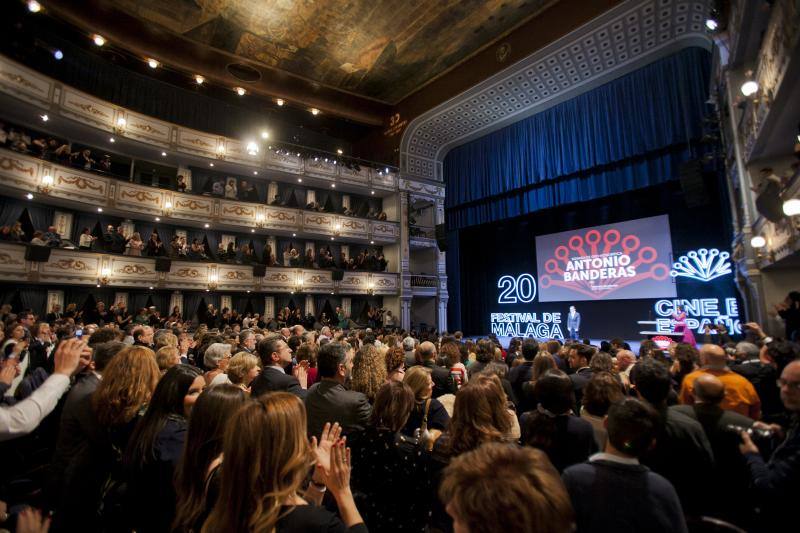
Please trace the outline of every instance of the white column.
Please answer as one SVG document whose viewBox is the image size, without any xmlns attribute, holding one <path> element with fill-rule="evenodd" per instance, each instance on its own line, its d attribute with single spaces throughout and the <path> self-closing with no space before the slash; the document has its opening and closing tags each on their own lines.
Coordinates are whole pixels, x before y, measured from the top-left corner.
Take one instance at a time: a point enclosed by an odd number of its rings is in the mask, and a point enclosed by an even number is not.
<svg viewBox="0 0 800 533">
<path fill-rule="evenodd" d="M 447 305 L 448 299 L 444 298 L 439 298 L 437 304 L 438 302 L 437 323 L 437 331 L 441 334 L 447 330 Z"/>
<path fill-rule="evenodd" d="M 72 235 L 73 215 L 74 214 L 60 211 L 55 211 L 52 224 L 55 226 L 56 230 L 63 239 L 71 239 Z M 44 231 L 48 228 L 36 228 Z"/>
<path fill-rule="evenodd" d="M 349 297 L 343 297 L 342 300 L 342 309 L 346 317 L 350 317 L 351 309 L 351 298 Z"/>
<path fill-rule="evenodd" d="M 264 299 L 264 309 L 263 318 L 274 318 L 275 314 L 275 301 L 273 296 L 266 296 Z"/>
<path fill-rule="evenodd" d="M 276 194 L 278 194 L 278 183 L 276 182 L 270 182 L 268 186 L 267 197 L 267 204 L 270 204 L 273 200 Z"/>
<path fill-rule="evenodd" d="M 177 307 L 182 315 L 184 311 L 183 304 L 183 295 L 180 291 L 175 291 L 171 294 L 168 312 L 170 315 L 175 307 Z"/>
<path fill-rule="evenodd" d="M 401 298 L 400 302 L 401 310 L 401 328 L 405 330 L 410 330 L 411 324 L 411 298 Z"/>
<path fill-rule="evenodd" d="M 311 314 L 316 316 L 315 307 L 315 303 L 313 295 L 306 295 L 305 302 L 305 314 Z"/>
</svg>

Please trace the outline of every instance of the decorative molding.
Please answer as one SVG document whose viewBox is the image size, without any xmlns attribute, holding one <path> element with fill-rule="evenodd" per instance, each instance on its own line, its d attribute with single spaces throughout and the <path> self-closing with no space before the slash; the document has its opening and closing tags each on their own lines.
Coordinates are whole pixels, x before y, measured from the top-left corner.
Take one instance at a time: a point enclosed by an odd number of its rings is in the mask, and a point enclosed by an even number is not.
<svg viewBox="0 0 800 533">
<path fill-rule="evenodd" d="M 400 148 L 401 171 L 405 174 L 432 180 L 442 181 L 442 159 L 451 148 L 520 120 L 634 70 L 662 56 L 688 46 L 711 46 L 711 41 L 704 28 L 704 22 L 711 0 L 629 0 L 477 85 L 414 119 L 404 131 Z"/>
</svg>

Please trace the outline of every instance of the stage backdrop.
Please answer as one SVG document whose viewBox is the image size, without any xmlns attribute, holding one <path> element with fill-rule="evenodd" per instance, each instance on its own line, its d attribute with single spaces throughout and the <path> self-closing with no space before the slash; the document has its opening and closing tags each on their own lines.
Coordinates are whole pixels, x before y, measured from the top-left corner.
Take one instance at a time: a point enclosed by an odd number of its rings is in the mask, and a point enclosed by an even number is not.
<svg viewBox="0 0 800 533">
<path fill-rule="evenodd" d="M 652 333 L 671 331 L 670 317 L 677 303 L 686 306 L 690 326 L 700 335 L 706 323 L 722 322 L 734 333 L 740 332 L 739 307 L 730 264 L 728 224 L 720 205 L 724 198 L 717 195 L 700 208 L 686 208 L 679 183 L 666 184 L 575 206 L 547 210 L 501 223 L 482 225 L 462 230 L 460 243 L 461 315 L 463 329 L 467 334 L 482 335 L 492 332 L 502 336 L 566 337 L 568 307 L 573 304 L 581 314 L 580 337 L 606 339 L 617 336 L 632 340 L 645 338 Z M 600 254 L 606 248 L 580 248 L 578 239 L 616 241 L 617 230 L 621 241 L 635 234 L 619 252 L 627 251 L 631 259 L 629 266 L 588 268 L 567 271 L 563 261 Z M 581 280 L 554 285 L 557 276 L 552 270 L 567 272 L 595 272 L 600 291 L 585 288 L 593 282 Z M 623 268 L 625 276 L 613 278 L 613 282 L 622 285 L 618 290 L 610 290 L 608 280 L 599 280 L 601 270 Z M 648 277 L 636 282 L 638 276 L 653 274 L 655 269 L 656 284 Z M 560 255 L 567 258 L 554 263 L 547 263 Z M 654 251 L 642 254 L 638 251 L 649 247 Z M 575 228 L 554 234 L 553 229 Z M 634 276 L 629 276 L 628 268 L 634 265 Z M 567 253 L 560 248 L 566 239 Z M 615 245 L 609 245 L 609 254 L 615 250 Z"/>
</svg>

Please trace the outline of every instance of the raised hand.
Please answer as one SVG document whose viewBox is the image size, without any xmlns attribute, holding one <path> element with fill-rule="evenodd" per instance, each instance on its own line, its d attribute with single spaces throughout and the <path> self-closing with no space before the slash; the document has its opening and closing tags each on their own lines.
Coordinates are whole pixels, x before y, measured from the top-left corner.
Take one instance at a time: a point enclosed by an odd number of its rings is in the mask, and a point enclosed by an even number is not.
<svg viewBox="0 0 800 533">
<path fill-rule="evenodd" d="M 77 370 L 80 362 L 80 357 L 87 345 L 86 341 L 72 338 L 59 344 L 54 355 L 54 373 L 64 374 L 70 376 Z"/>
<path fill-rule="evenodd" d="M 343 495 L 350 493 L 351 454 L 350 449 L 346 447 L 346 438 L 342 438 L 331 450 L 331 458 L 330 469 L 325 474 L 325 484 L 337 500 Z"/>
<path fill-rule="evenodd" d="M 339 440 L 342 430 L 341 426 L 337 423 L 332 424 L 326 423 L 323 429 L 319 443 L 317 441 L 316 437 L 311 437 L 311 447 L 315 457 L 317 466 L 326 473 L 331 469 L 331 450 Z"/>
<path fill-rule="evenodd" d="M 47 533 L 49 530 L 51 519 L 48 517 L 43 517 L 40 510 L 31 508 L 25 508 L 19 515 L 16 529 L 17 533 Z"/>
</svg>

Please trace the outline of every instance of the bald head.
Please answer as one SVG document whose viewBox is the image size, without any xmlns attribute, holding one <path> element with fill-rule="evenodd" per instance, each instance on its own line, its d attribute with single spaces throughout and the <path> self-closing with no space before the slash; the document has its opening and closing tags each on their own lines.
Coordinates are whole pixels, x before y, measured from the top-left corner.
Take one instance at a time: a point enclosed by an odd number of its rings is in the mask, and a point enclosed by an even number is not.
<svg viewBox="0 0 800 533">
<path fill-rule="evenodd" d="M 635 356 L 631 350 L 619 350 L 616 354 L 616 364 L 618 372 L 623 372 L 635 362 Z"/>
<path fill-rule="evenodd" d="M 723 348 L 717 345 L 709 344 L 705 344 L 700 351 L 700 357 L 703 364 L 712 367 L 718 368 L 726 366 L 727 356 Z"/>
<path fill-rule="evenodd" d="M 704 373 L 694 380 L 694 394 L 697 403 L 718 404 L 723 400 L 725 389 L 724 384 L 714 375 Z"/>
<path fill-rule="evenodd" d="M 800 383 L 800 360 L 794 360 L 785 367 L 781 374 L 781 380 L 780 395 L 783 403 L 787 410 L 797 413 L 800 412 L 800 389 L 797 388 Z"/>
<path fill-rule="evenodd" d="M 418 349 L 421 360 L 433 360 L 436 355 L 436 350 L 435 346 L 432 342 L 426 341 L 420 344 Z"/>
</svg>

